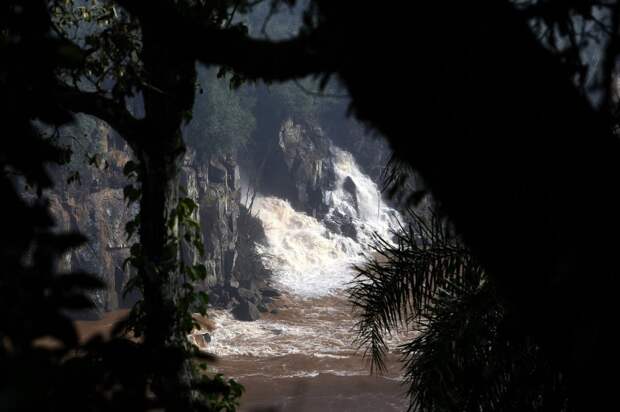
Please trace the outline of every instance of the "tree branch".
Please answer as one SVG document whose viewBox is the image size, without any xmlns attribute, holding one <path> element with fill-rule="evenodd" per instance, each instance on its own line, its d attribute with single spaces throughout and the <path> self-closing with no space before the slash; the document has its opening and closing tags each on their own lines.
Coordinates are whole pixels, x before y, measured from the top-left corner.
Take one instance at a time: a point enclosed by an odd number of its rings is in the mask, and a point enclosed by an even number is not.
<svg viewBox="0 0 620 412">
<path fill-rule="evenodd" d="M 336 58 L 330 58 L 329 47 L 319 47 L 320 44 L 329 44 L 322 41 L 322 37 L 318 31 L 311 34 L 302 34 L 290 40 L 274 41 L 254 39 L 235 29 L 208 29 L 195 27 L 190 29 L 189 38 L 203 41 L 202 46 L 196 47 L 196 43 L 192 44 L 197 60 L 205 64 L 223 65 L 231 68 L 238 74 L 252 80 L 277 81 L 283 81 L 301 78 L 311 75 L 318 75 L 337 71 Z"/>
<path fill-rule="evenodd" d="M 141 20 L 143 25 L 158 27 L 165 21 L 168 34 L 177 51 L 181 52 L 188 60 L 197 60 L 206 65 L 219 65 L 227 67 L 248 80 L 283 81 L 301 78 L 311 75 L 319 75 L 336 71 L 336 59 L 330 45 L 334 43 L 318 30 L 308 33 L 303 33 L 291 39 L 278 41 L 251 38 L 248 34 L 235 27 L 217 27 L 200 16 L 192 16 L 182 15 L 174 5 L 165 1 L 149 5 L 133 0 L 115 0 L 130 13 Z"/>
<path fill-rule="evenodd" d="M 96 93 L 81 91 L 65 85 L 58 86 L 58 101 L 68 110 L 77 113 L 82 113 L 94 116 L 104 121 L 121 134 L 128 143 L 132 145 L 141 139 L 141 135 L 140 131 L 142 122 L 134 117 L 124 106 L 113 100 Z"/>
</svg>

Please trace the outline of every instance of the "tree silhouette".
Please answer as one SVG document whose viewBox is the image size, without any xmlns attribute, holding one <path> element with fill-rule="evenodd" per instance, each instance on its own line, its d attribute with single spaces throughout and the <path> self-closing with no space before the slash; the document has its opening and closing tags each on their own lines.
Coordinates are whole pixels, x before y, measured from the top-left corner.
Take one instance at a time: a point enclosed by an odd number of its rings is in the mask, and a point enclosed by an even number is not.
<svg viewBox="0 0 620 412">
<path fill-rule="evenodd" d="M 614 76 L 617 57 L 618 2 L 540 0 L 536 1 L 418 2 L 414 4 L 316 0 L 309 3 L 302 30 L 292 39 L 277 41 L 251 38 L 232 15 L 249 9 L 253 2 L 109 0 L 94 8 L 44 0 L 33 2 L 53 16 L 51 30 L 62 45 L 62 54 L 73 63 L 40 95 L 51 96 L 63 109 L 93 115 L 109 123 L 128 141 L 140 163 L 126 170 L 137 175 L 140 187 L 127 190 L 127 197 L 140 202 L 140 249 L 134 250 L 144 301 L 133 313 L 144 327 L 145 344 L 152 356 L 163 357 L 167 350 L 184 349 L 188 305 L 179 283 L 182 278 L 177 223 L 191 205 L 180 206 L 176 176 L 184 148 L 180 129 L 193 104 L 196 62 L 222 66 L 236 81 L 282 81 L 314 75 L 325 85 L 331 76 L 338 77 L 352 98 L 352 113 L 389 139 L 399 158 L 415 167 L 473 254 L 484 266 L 514 324 L 535 338 L 545 356 L 567 379 L 573 410 L 592 410 L 610 398 L 614 382 L 598 369 L 612 373 L 614 296 L 616 285 L 615 243 L 603 241 L 609 233 L 618 233 L 616 184 L 619 180 L 617 139 L 613 136 Z M 167 403 L 187 406 L 191 397 L 188 356 L 179 356 L 155 372 L 154 390 Z M 588 85 L 581 66 L 583 47 L 578 33 L 592 34 L 602 22 L 602 66 L 598 88 L 603 103 L 597 106 L 585 94 Z M 136 117 L 125 107 L 128 97 L 144 101 L 144 117 Z M 91 23 L 73 39 L 63 27 L 70 27 L 77 17 Z M 49 23 L 34 19 L 25 35 L 49 33 Z M 21 10 L 32 2 L 13 2 L 6 5 Z M 593 23 L 579 30 L 579 19 Z M 42 56 L 49 55 L 41 48 L 33 49 Z M 531 29 L 536 22 L 543 32 Z M 552 41 L 558 32 L 563 40 Z"/>
<path fill-rule="evenodd" d="M 550 363 L 534 338 L 518 326 L 498 294 L 493 281 L 445 222 L 431 210 L 409 208 L 406 216 L 409 224 L 400 228 L 393 241 L 376 236 L 373 247 L 373 256 L 365 265 L 357 267 L 357 275 L 349 291 L 351 303 L 360 310 L 357 326 L 359 343 L 371 361 L 371 368 L 381 372 L 385 369 L 384 358 L 388 350 L 386 338 L 398 332 L 413 332 L 413 337 L 399 347 L 410 398 L 410 411 L 489 411 L 493 410 L 512 411 L 568 411 L 569 391 L 561 370 Z"/>
</svg>

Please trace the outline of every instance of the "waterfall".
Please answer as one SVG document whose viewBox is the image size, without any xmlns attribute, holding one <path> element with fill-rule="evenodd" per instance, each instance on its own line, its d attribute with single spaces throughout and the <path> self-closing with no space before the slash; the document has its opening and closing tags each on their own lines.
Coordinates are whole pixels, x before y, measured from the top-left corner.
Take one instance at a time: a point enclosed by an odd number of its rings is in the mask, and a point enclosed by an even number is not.
<svg viewBox="0 0 620 412">
<path fill-rule="evenodd" d="M 361 262 L 361 246 L 352 239 L 339 235 L 333 234 L 318 220 L 303 213 L 295 211 L 288 202 L 274 197 L 258 197 L 255 206 L 265 229 L 268 245 L 259 251 L 265 256 L 267 265 L 273 272 L 276 283 L 284 289 L 302 297 L 316 297 L 332 293 L 351 279 L 351 265 Z"/>
<path fill-rule="evenodd" d="M 357 230 L 359 243 L 363 249 L 367 250 L 367 246 L 370 241 L 374 232 L 386 239 L 390 239 L 391 231 L 399 227 L 400 216 L 397 211 L 385 204 L 382 198 L 381 193 L 376 183 L 368 176 L 361 171 L 352 154 L 336 147 L 332 146 L 331 150 L 336 178 L 336 185 L 335 190 L 326 192 L 326 203 L 331 206 L 327 219 L 337 214 L 344 215 L 350 219 Z M 351 194 L 345 190 L 345 182 L 349 178 L 356 186 L 357 202 L 353 200 Z M 354 204 L 357 203 L 357 210 Z"/>
<path fill-rule="evenodd" d="M 324 201 L 330 207 L 324 221 L 344 220 L 354 227 L 357 234 L 356 239 L 332 232 L 323 222 L 301 212 L 295 211 L 287 201 L 273 197 L 257 197 L 254 205 L 257 215 L 262 222 L 267 236 L 267 245 L 259 250 L 265 255 L 267 266 L 273 271 L 275 283 L 283 289 L 305 298 L 317 297 L 332 294 L 344 288 L 353 276 L 352 265 L 362 263 L 373 233 L 377 233 L 385 238 L 389 238 L 391 229 L 395 228 L 398 223 L 398 212 L 386 205 L 382 199 L 377 186 L 369 177 L 362 172 L 351 154 L 336 147 L 331 148 L 336 179 L 334 190 L 325 192 Z M 346 180 L 352 181 L 355 189 L 353 193 L 345 188 Z"/>
<path fill-rule="evenodd" d="M 319 373 L 364 375 L 368 370 L 357 356 L 353 345 L 355 320 L 343 292 L 355 274 L 351 265 L 362 264 L 370 251 L 368 245 L 374 232 L 387 239 L 391 230 L 398 227 L 399 214 L 382 200 L 378 187 L 359 167 L 351 154 L 333 146 L 331 151 L 335 181 L 334 188 L 324 192 L 324 202 L 329 209 L 321 220 L 293 209 L 288 201 L 275 197 L 257 195 L 252 209 L 264 226 L 266 238 L 265 246 L 258 246 L 266 265 L 273 271 L 272 284 L 284 293 L 280 303 L 283 313 L 268 313 L 255 322 L 236 321 L 229 312 L 221 310 L 210 312 L 216 325 L 208 350 L 233 362 L 239 362 L 235 368 L 237 374 L 259 374 L 283 376 L 289 373 L 300 373 L 302 377 Z M 348 236 L 333 230 L 333 222 L 344 222 L 355 227 L 356 236 Z M 259 372 L 254 365 L 260 361 Z M 263 359 L 270 359 L 270 363 L 264 363 Z"/>
</svg>

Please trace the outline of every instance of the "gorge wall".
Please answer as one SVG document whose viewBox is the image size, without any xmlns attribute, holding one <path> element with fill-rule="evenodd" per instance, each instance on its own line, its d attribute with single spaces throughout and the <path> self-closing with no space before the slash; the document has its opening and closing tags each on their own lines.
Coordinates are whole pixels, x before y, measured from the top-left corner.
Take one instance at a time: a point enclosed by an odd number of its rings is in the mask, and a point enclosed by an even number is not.
<svg viewBox="0 0 620 412">
<path fill-rule="evenodd" d="M 232 154 L 200 154 L 190 145 L 181 167 L 180 182 L 186 196 L 191 198 L 199 205 L 194 217 L 200 222 L 205 248 L 204 262 L 209 276 L 201 287 L 209 289 L 211 305 L 229 308 L 240 319 L 253 320 L 269 309 L 269 305 L 278 292 L 269 285 L 269 272 L 255 246 L 265 242 L 265 232 L 252 207 L 252 190 L 266 196 L 275 196 L 289 202 L 294 209 L 320 220 L 334 233 L 356 239 L 358 234 L 351 220 L 356 214 L 333 212 L 333 192 L 339 189 L 357 209 L 357 177 L 338 174 L 335 144 L 347 147 L 367 174 L 377 177 L 376 166 L 384 163 L 389 151 L 385 143 L 364 135 L 357 124 L 327 128 L 315 121 L 283 116 L 258 131 L 250 144 Z M 128 207 L 123 197 L 123 188 L 127 183 L 122 171 L 126 162 L 131 159 L 131 151 L 117 135 L 102 122 L 86 116 L 79 116 L 78 121 L 63 132 L 64 144 L 70 144 L 74 153 L 70 165 L 53 168 L 56 184 L 54 190 L 46 194 L 59 231 L 79 231 L 89 239 L 85 245 L 67 254 L 61 262 L 62 270 L 81 270 L 98 275 L 107 284 L 106 288 L 93 294 L 96 310 L 76 315 L 82 318 L 98 318 L 103 312 L 131 306 L 139 296 L 134 295 L 124 296 L 123 291 L 131 269 L 124 266 L 132 241 L 127 239 L 124 226 L 137 213 L 137 205 Z M 200 259 L 197 254 L 183 249 L 184 260 L 194 262 Z M 337 139 L 327 132 L 338 133 Z"/>
</svg>

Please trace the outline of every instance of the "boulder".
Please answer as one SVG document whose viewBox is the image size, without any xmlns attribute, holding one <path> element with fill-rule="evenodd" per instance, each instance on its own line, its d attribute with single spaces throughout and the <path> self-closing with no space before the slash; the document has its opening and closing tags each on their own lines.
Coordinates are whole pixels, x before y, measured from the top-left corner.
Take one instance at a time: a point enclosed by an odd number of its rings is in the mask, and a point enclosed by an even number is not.
<svg viewBox="0 0 620 412">
<path fill-rule="evenodd" d="M 207 332 L 200 334 L 193 335 L 196 342 L 199 346 L 205 346 L 209 343 L 211 342 L 211 335 Z"/>
<path fill-rule="evenodd" d="M 252 303 L 244 300 L 235 307 L 232 312 L 236 319 L 243 321 L 254 321 L 260 318 L 260 313 L 256 306 Z"/>
<path fill-rule="evenodd" d="M 357 192 L 357 187 L 355 183 L 351 177 L 349 176 L 348 176 L 344 179 L 342 187 L 347 193 L 349 193 L 352 199 L 352 202 L 356 211 L 359 216 L 359 208 Z"/>
<path fill-rule="evenodd" d="M 357 230 L 355 226 L 352 222 L 352 221 L 349 220 L 344 222 L 340 225 L 340 230 L 342 234 L 343 235 L 357 241 Z"/>
<path fill-rule="evenodd" d="M 263 296 L 266 297 L 272 298 L 279 297 L 281 294 L 278 290 L 272 287 L 267 286 L 261 288 L 260 291 Z"/>
<path fill-rule="evenodd" d="M 256 304 L 260 301 L 260 297 L 257 292 L 257 291 L 244 288 L 239 288 L 238 290 L 238 294 L 241 300 L 245 300 L 252 303 Z"/>
</svg>

